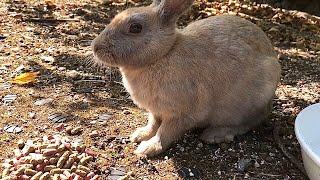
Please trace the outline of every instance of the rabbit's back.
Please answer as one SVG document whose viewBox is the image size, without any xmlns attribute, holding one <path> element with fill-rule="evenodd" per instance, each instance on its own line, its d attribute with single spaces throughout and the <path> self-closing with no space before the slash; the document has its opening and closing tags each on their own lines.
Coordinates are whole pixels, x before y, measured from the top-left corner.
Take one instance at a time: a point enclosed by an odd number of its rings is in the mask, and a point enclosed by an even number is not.
<svg viewBox="0 0 320 180">
<path fill-rule="evenodd" d="M 272 44 L 268 38 L 262 30 L 254 24 L 246 20 L 236 16 L 230 15 L 220 15 L 194 22 L 182 30 L 182 33 L 190 37 L 194 37 L 185 40 L 201 43 L 206 46 L 216 48 L 216 51 L 232 50 L 237 51 L 238 56 L 241 57 L 256 56 L 260 57 L 261 55 L 268 56 L 275 56 Z"/>
</svg>

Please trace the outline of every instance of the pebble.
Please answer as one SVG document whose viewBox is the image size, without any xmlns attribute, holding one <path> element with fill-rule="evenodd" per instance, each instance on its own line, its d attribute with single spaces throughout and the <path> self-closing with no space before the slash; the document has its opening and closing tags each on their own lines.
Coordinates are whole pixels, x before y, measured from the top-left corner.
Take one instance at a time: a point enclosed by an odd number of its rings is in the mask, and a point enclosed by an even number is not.
<svg viewBox="0 0 320 180">
<path fill-rule="evenodd" d="M 0 86 L 0 90 L 4 90 L 9 89 L 12 87 L 11 84 L 4 84 Z"/>
<path fill-rule="evenodd" d="M 98 131 L 95 130 L 90 133 L 89 132 L 89 136 L 92 138 L 100 136 L 99 135 Z"/>
<path fill-rule="evenodd" d="M 34 119 L 36 114 L 37 113 L 31 112 L 28 113 L 29 118 Z"/>
<path fill-rule="evenodd" d="M 9 94 L 5 96 L 4 96 L 2 100 L 3 100 L 4 103 L 10 103 L 15 101 L 17 97 L 17 95 L 13 94 Z"/>
<path fill-rule="evenodd" d="M 40 106 L 48 104 L 52 104 L 53 100 L 54 99 L 47 98 L 49 99 L 43 99 L 37 100 L 34 104 L 34 106 Z"/>
<path fill-rule="evenodd" d="M 53 122 L 56 123 L 64 123 L 66 121 L 66 117 L 63 115 L 59 113 L 54 113 L 56 114 L 52 114 L 48 116 L 48 119 Z"/>
<path fill-rule="evenodd" d="M 255 161 L 256 160 L 248 159 L 241 159 L 238 161 L 238 165 L 237 167 L 238 171 L 242 173 L 246 171 L 247 171 L 247 169 L 253 165 L 254 165 Z"/>
<path fill-rule="evenodd" d="M 17 126 L 6 126 L 3 128 L 6 132 L 11 133 L 20 133 L 22 130 L 22 128 Z"/>
<path fill-rule="evenodd" d="M 18 148 L 20 149 L 24 149 L 22 148 L 26 145 L 25 144 L 23 139 L 19 139 L 18 142 Z"/>
<path fill-rule="evenodd" d="M 128 110 L 124 110 L 122 113 L 125 115 L 131 114 L 132 113 Z"/>
</svg>

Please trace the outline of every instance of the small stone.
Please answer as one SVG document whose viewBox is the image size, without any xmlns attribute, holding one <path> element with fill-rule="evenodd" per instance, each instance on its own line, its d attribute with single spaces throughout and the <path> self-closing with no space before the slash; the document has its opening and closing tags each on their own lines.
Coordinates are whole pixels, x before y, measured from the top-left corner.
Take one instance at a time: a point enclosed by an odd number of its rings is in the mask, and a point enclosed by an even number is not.
<svg viewBox="0 0 320 180">
<path fill-rule="evenodd" d="M 31 112 L 28 113 L 29 118 L 34 119 L 36 114 L 37 113 Z"/>
<path fill-rule="evenodd" d="M 18 66 L 15 70 L 17 72 L 19 72 L 25 69 L 25 66 L 23 65 Z"/>
<path fill-rule="evenodd" d="M 51 63 L 55 62 L 55 61 L 54 57 L 50 56 L 43 56 L 39 57 L 45 62 L 47 63 Z"/>
<path fill-rule="evenodd" d="M 99 135 L 98 131 L 94 130 L 95 131 L 93 131 L 88 135 L 92 138 L 100 136 Z"/>
<path fill-rule="evenodd" d="M 12 87 L 11 84 L 4 84 L 0 86 L 0 90 L 4 90 L 9 89 Z"/>
<path fill-rule="evenodd" d="M 131 114 L 132 113 L 128 110 L 124 110 L 122 113 L 125 115 Z"/>
<path fill-rule="evenodd" d="M 18 142 L 18 147 L 19 149 L 23 149 L 23 148 L 25 144 L 23 139 L 19 139 Z"/>
<path fill-rule="evenodd" d="M 65 71 L 66 69 L 66 67 L 59 67 L 58 70 L 61 71 Z"/>
<path fill-rule="evenodd" d="M 11 133 L 20 133 L 22 130 L 22 128 L 17 126 L 6 126 L 3 128 L 6 132 Z"/>
<path fill-rule="evenodd" d="M 101 120 L 105 121 L 109 120 L 112 116 L 112 115 L 105 113 L 101 114 L 100 114 L 98 119 Z"/>
<path fill-rule="evenodd" d="M 272 27 L 267 31 L 271 33 L 275 33 L 279 32 L 279 29 L 277 27 Z"/>
<path fill-rule="evenodd" d="M 255 160 L 249 159 L 240 159 L 238 162 L 238 168 L 237 166 L 238 171 L 242 173 L 246 171 L 247 171 L 247 169 L 255 163 Z"/>
<path fill-rule="evenodd" d="M 182 167 L 184 168 L 180 168 L 177 172 L 181 178 L 182 177 L 184 179 L 188 179 L 192 178 L 193 180 L 193 178 L 197 179 L 201 179 L 200 176 L 201 176 L 201 172 L 198 169 L 194 168 L 190 168 Z"/>
<path fill-rule="evenodd" d="M 51 103 L 52 105 L 53 99 L 47 98 L 49 99 L 43 99 L 37 100 L 34 104 L 34 106 L 40 106 L 48 104 L 50 105 Z"/>
<path fill-rule="evenodd" d="M 66 117 L 63 115 L 59 113 L 54 113 L 56 114 L 52 114 L 48 116 L 48 119 L 53 122 L 56 123 L 64 123 L 66 121 Z"/>
<path fill-rule="evenodd" d="M 108 175 L 108 180 L 117 180 L 126 176 L 126 172 L 125 168 L 119 167 L 121 168 L 111 168 L 111 171 L 109 177 Z"/>
<path fill-rule="evenodd" d="M 10 103 L 16 100 L 17 96 L 18 95 L 13 94 L 9 94 L 3 97 L 5 98 L 2 99 L 4 103 Z"/>
</svg>

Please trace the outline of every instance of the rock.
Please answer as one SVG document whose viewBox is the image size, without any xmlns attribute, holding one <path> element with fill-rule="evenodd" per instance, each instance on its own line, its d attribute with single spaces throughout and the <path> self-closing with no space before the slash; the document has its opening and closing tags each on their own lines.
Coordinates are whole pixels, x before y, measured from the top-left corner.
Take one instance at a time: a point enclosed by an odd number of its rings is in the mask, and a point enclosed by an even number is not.
<svg viewBox="0 0 320 180">
<path fill-rule="evenodd" d="M 36 114 L 37 113 L 31 112 L 28 113 L 29 118 L 34 119 Z"/>
<path fill-rule="evenodd" d="M 0 90 L 4 90 L 9 89 L 12 87 L 11 84 L 4 84 L 0 86 Z"/>
<path fill-rule="evenodd" d="M 127 180 L 122 178 L 126 178 L 126 176 L 128 180 L 128 178 L 126 172 L 125 168 L 119 167 L 121 168 L 111 168 L 110 173 L 109 177 L 108 175 L 108 180 L 120 180 L 118 179 Z"/>
<path fill-rule="evenodd" d="M 256 160 L 248 159 L 240 159 L 238 162 L 238 168 L 237 166 L 238 171 L 242 173 L 247 171 L 247 169 L 253 165 L 254 165 L 255 161 Z"/>
<path fill-rule="evenodd" d="M 64 123 L 66 121 L 66 117 L 63 115 L 59 113 L 54 113 L 56 114 L 52 114 L 48 116 L 48 119 L 53 122 L 56 123 Z"/>
<path fill-rule="evenodd" d="M 46 98 L 48 99 L 43 99 L 37 100 L 34 104 L 34 106 L 40 106 L 48 104 L 52 104 L 53 100 L 54 99 Z"/>
<path fill-rule="evenodd" d="M 98 131 L 94 130 L 95 131 L 93 131 L 88 135 L 92 138 L 100 136 L 99 135 Z"/>
<path fill-rule="evenodd" d="M 21 138 L 18 142 L 18 147 L 19 149 L 23 149 L 23 148 L 25 145 L 23 138 L 22 140 Z"/>
<path fill-rule="evenodd" d="M 18 66 L 15 70 L 17 72 L 19 72 L 25 69 L 25 66 L 23 65 Z"/>
<path fill-rule="evenodd" d="M 184 179 L 191 179 L 189 178 L 196 179 L 201 179 L 200 176 L 201 178 L 201 174 L 200 170 L 199 170 L 195 168 L 190 168 L 182 167 L 184 168 L 180 168 L 177 172 L 181 178 L 182 177 Z"/>
<path fill-rule="evenodd" d="M 20 133 L 22 130 L 22 128 L 17 126 L 6 126 L 3 128 L 6 132 L 11 133 Z"/>
<path fill-rule="evenodd" d="M 39 57 L 45 62 L 47 63 L 51 63 L 55 62 L 55 61 L 54 57 L 50 56 L 43 56 Z"/>
<path fill-rule="evenodd" d="M 5 96 L 4 96 L 2 100 L 3 100 L 4 103 L 10 103 L 15 101 L 17 97 L 17 95 L 13 94 L 9 94 Z"/>
<path fill-rule="evenodd" d="M 274 26 L 275 27 L 272 27 L 267 31 L 271 33 L 275 33 L 279 32 L 279 29 L 278 28 Z"/>
<path fill-rule="evenodd" d="M 125 115 L 131 114 L 132 113 L 128 110 L 124 110 L 122 113 Z"/>
<path fill-rule="evenodd" d="M 59 67 L 58 70 L 61 71 L 65 71 L 66 69 L 66 67 Z"/>
</svg>

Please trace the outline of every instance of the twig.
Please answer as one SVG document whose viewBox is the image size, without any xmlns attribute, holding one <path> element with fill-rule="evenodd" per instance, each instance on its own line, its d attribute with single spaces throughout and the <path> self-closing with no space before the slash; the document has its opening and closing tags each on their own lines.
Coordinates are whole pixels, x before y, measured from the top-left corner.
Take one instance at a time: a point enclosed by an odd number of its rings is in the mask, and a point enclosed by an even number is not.
<svg viewBox="0 0 320 180">
<path fill-rule="evenodd" d="M 106 81 L 104 80 L 96 80 L 92 79 L 94 80 L 81 80 L 75 81 L 76 83 L 83 82 L 97 82 L 106 83 Z"/>
<path fill-rule="evenodd" d="M 248 171 L 249 173 L 262 176 L 276 177 L 282 177 L 282 175 L 269 174 L 265 173 L 257 173 Z"/>
<path fill-rule="evenodd" d="M 304 176 L 308 178 L 308 176 L 304 168 L 301 164 L 292 154 L 288 152 L 281 140 L 279 136 L 280 128 L 280 123 L 276 123 L 274 127 L 273 134 L 275 140 L 278 146 L 281 150 L 282 152 L 294 165 Z"/>
<path fill-rule="evenodd" d="M 35 22 L 50 23 L 65 22 L 69 22 L 71 21 L 78 22 L 81 20 L 77 19 L 54 19 L 38 18 L 28 18 L 30 19 L 26 19 L 26 21 Z"/>
</svg>

